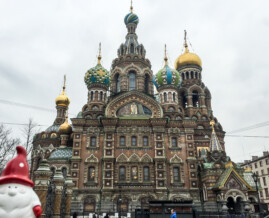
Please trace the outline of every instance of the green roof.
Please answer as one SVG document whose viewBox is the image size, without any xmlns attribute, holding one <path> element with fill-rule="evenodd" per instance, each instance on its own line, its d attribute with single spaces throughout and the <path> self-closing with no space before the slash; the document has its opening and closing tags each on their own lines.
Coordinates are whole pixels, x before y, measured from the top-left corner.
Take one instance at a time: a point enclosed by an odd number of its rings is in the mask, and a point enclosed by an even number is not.
<svg viewBox="0 0 269 218">
<path fill-rule="evenodd" d="M 54 160 L 58 159 L 56 160 L 63 159 L 70 159 L 72 156 L 72 148 L 58 148 L 58 149 L 53 151 L 48 159 L 50 160 Z"/>
</svg>

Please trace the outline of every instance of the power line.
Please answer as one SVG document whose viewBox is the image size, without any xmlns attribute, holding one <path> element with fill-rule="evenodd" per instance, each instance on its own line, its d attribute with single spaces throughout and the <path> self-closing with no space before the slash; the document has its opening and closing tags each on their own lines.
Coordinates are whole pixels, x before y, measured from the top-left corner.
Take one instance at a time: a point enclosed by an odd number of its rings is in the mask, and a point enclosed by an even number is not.
<svg viewBox="0 0 269 218">
<path fill-rule="evenodd" d="M 22 103 L 14 102 L 15 101 L 10 101 L 2 99 L 0 99 L 0 103 L 11 105 L 16 106 L 28 108 L 39 110 L 50 112 L 51 112 L 55 113 L 56 111 L 57 110 L 53 110 L 51 109 L 38 106 L 31 105 Z M 74 114 L 70 113 L 69 113 L 70 115 L 75 116 Z"/>
<path fill-rule="evenodd" d="M 241 132 L 253 129 L 260 128 L 266 126 L 268 126 L 269 125 L 269 121 L 267 121 L 265 122 L 259 123 L 257 124 L 242 128 L 228 132 L 228 134 Z"/>
<path fill-rule="evenodd" d="M 4 122 L 0 122 L 1 124 L 8 125 L 26 125 L 26 126 L 30 124 L 28 123 L 29 124 L 25 123 L 27 124 L 23 123 L 10 123 Z M 34 126 L 50 126 L 48 125 L 44 125 L 37 124 L 37 125 Z"/>
</svg>

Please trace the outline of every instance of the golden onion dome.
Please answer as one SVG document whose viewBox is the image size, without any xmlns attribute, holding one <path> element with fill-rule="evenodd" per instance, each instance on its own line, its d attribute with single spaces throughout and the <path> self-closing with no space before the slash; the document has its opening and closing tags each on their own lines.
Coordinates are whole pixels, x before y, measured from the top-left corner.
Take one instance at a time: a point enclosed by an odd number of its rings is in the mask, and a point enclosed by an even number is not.
<svg viewBox="0 0 269 218">
<path fill-rule="evenodd" d="M 186 40 L 186 30 L 185 33 L 185 41 L 184 45 L 185 49 L 185 52 L 176 59 L 175 64 L 175 69 L 177 69 L 183 66 L 188 65 L 199 65 L 197 66 L 202 67 L 202 63 L 200 58 L 197 54 L 189 52 L 188 46 Z"/>
<path fill-rule="evenodd" d="M 68 119 L 66 116 L 66 119 L 64 123 L 60 125 L 59 129 L 59 133 L 62 134 L 68 134 L 72 133 L 72 128 L 70 124 L 68 123 Z"/>
<path fill-rule="evenodd" d="M 65 86 L 66 76 L 64 76 L 64 84 L 62 93 L 55 99 L 55 102 L 57 106 L 63 106 L 68 107 L 70 103 L 70 100 L 68 96 L 66 95 L 65 94 Z"/>
</svg>

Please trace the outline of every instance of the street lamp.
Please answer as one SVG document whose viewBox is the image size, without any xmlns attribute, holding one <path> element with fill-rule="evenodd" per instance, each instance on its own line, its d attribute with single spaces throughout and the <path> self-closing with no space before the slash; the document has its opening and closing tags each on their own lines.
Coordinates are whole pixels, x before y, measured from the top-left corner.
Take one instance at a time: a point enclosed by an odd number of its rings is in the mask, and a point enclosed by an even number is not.
<svg viewBox="0 0 269 218">
<path fill-rule="evenodd" d="M 257 186 L 258 180 L 258 175 L 255 173 L 254 172 L 252 176 L 256 186 L 256 190 L 258 198 L 259 212 L 259 214 L 260 218 L 262 217 L 261 214 L 263 211 L 261 205 L 259 194 L 258 189 L 258 184 Z"/>
<path fill-rule="evenodd" d="M 122 200 L 121 191 L 121 185 L 119 185 L 119 195 L 120 193 L 119 198 L 119 218 L 121 218 L 121 204 Z"/>
</svg>

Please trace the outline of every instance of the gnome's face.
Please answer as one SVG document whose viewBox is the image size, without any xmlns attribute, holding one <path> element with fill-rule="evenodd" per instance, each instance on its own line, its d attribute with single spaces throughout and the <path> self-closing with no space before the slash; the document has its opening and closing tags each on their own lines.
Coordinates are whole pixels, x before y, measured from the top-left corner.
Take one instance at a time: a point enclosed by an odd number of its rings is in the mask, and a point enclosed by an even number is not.
<svg viewBox="0 0 269 218">
<path fill-rule="evenodd" d="M 11 210 L 15 208 L 23 208 L 27 206 L 28 205 L 30 205 L 33 199 L 33 195 L 34 193 L 32 188 L 31 187 L 15 183 L 8 183 L 10 184 L 6 184 L 0 185 L 0 208 L 1 208 L 7 211 Z"/>
</svg>

